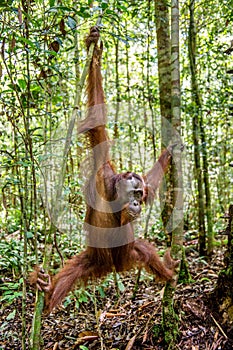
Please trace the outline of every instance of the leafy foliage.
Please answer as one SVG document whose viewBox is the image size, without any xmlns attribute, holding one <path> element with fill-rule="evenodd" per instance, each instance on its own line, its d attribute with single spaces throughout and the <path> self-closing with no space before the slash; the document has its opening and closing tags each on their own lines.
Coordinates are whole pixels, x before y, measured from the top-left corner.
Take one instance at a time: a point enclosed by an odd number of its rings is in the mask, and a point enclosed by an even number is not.
<svg viewBox="0 0 233 350">
<path fill-rule="evenodd" d="M 52 221 L 58 228 L 56 239 L 56 249 L 53 245 L 54 268 L 56 268 L 60 253 L 68 258 L 84 244 L 82 226 L 84 215 L 83 189 L 87 167 L 84 161 L 86 151 L 81 139 L 74 133 L 68 157 L 64 187 L 62 191 L 61 206 L 58 213 L 59 221 L 54 223 L 50 212 L 55 207 L 54 194 L 61 165 L 64 140 L 74 102 L 74 92 L 77 88 L 86 57 L 83 40 L 89 27 L 101 16 L 101 35 L 105 48 L 103 62 L 103 71 L 106 96 L 109 107 L 109 128 L 113 138 L 116 125 L 118 134 L 113 152 L 116 163 L 122 171 L 131 168 L 136 172 L 144 172 L 152 165 L 160 147 L 160 131 L 161 127 L 159 101 L 156 37 L 153 2 L 117 1 L 75 1 L 67 0 L 60 2 L 56 0 L 21 2 L 12 0 L 0 2 L 1 12 L 0 45 L 1 51 L 0 74 L 1 113 L 0 128 L 0 144 L 1 164 L 0 191 L 1 210 L 0 214 L 1 238 L 0 250 L 1 258 L 0 266 L 5 272 L 19 274 L 23 265 L 33 265 L 35 254 L 42 261 L 44 246 L 48 239 Z M 197 76 L 199 82 L 211 184 L 212 210 L 214 217 L 214 227 L 216 232 L 222 228 L 219 218 L 227 209 L 232 198 L 232 168 L 228 166 L 232 161 L 232 105 L 231 56 L 226 53 L 231 44 L 233 12 L 227 1 L 218 2 L 210 1 L 206 3 L 198 2 L 196 8 L 197 26 Z M 186 148 L 184 155 L 185 213 L 185 229 L 193 239 L 198 232 L 196 200 L 197 196 L 196 181 L 193 172 L 192 116 L 194 112 L 188 60 L 188 2 L 183 2 L 181 10 L 181 38 L 182 122 L 182 135 Z M 150 233 L 158 242 L 164 239 L 159 213 L 159 200 L 152 209 L 149 224 Z M 149 212 L 145 211 L 137 229 L 138 235 L 143 235 Z M 77 115 L 77 120 L 84 116 L 85 105 L 85 93 Z M 104 295 L 104 288 L 98 292 Z M 200 153 L 204 147 L 200 143 Z M 79 294 L 78 299 L 82 300 L 83 296 Z M 87 301 L 91 296 L 85 295 Z"/>
</svg>

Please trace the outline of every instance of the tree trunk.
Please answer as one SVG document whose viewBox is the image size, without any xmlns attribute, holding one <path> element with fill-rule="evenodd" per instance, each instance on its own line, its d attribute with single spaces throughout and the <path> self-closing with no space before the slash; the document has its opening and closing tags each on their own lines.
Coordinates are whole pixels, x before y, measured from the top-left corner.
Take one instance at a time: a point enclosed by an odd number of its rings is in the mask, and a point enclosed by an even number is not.
<svg viewBox="0 0 233 350">
<path fill-rule="evenodd" d="M 169 9 L 166 1 L 155 2 L 156 12 L 156 17 L 158 50 L 160 97 L 162 124 L 162 146 L 167 146 L 168 142 L 174 142 L 178 144 L 174 151 L 174 161 L 170 170 L 169 184 L 168 191 L 170 195 L 166 197 L 163 213 L 163 222 L 166 228 L 170 233 L 172 254 L 174 258 L 182 259 L 183 229 L 183 189 L 182 176 L 180 126 L 181 125 L 180 114 L 180 80 L 179 57 L 179 1 L 173 0 L 171 12 L 171 40 L 169 30 Z M 175 284 L 167 283 L 165 289 L 163 300 L 163 328 L 165 339 L 166 348 L 172 349 L 176 347 L 176 341 L 178 333 L 178 324 L 176 315 L 173 306 L 173 298 L 175 290 Z"/>
<path fill-rule="evenodd" d="M 212 255 L 213 251 L 213 225 L 212 214 L 211 197 L 209 175 L 208 169 L 209 169 L 208 163 L 208 159 L 206 143 L 206 139 L 202 114 L 200 116 L 200 128 L 202 147 L 203 170 L 203 175 L 205 190 L 205 199 L 206 203 L 205 208 L 205 213 L 207 220 L 207 238 L 208 246 L 207 253 L 208 251 L 208 256 Z"/>
<path fill-rule="evenodd" d="M 156 30 L 157 40 L 158 62 L 159 86 L 161 121 L 161 149 L 167 147 L 172 138 L 171 107 L 171 65 L 170 67 L 171 59 L 171 48 L 169 14 L 169 10 L 167 2 L 164 0 L 155 1 Z M 171 235 L 172 229 L 170 220 L 172 213 L 172 188 L 171 171 L 168 171 L 162 184 L 160 190 L 161 215 L 166 236 L 169 247 L 171 244 Z"/>
<path fill-rule="evenodd" d="M 194 85 L 195 87 L 194 93 L 195 92 L 196 99 L 195 103 L 199 112 L 199 123 L 201 143 L 202 150 L 203 170 L 203 175 L 205 194 L 205 206 L 204 208 L 207 221 L 207 228 L 208 250 L 208 255 L 211 255 L 213 250 L 213 224 L 212 220 L 211 199 L 209 179 L 209 174 L 208 169 L 209 169 L 206 143 L 206 139 L 204 123 L 203 118 L 202 107 L 198 84 L 196 76 L 196 62 L 195 57 L 193 61 L 194 63 L 194 70 L 193 72 L 195 75 L 194 79 L 195 81 Z M 195 0 L 194 0 L 192 6 L 190 3 L 190 28 L 191 30 L 191 16 L 192 18 L 192 25 L 193 31 L 190 30 L 191 37 L 193 39 L 193 43 L 192 47 L 194 51 L 192 55 L 196 57 L 196 32 L 195 28 L 194 9 Z"/>
<path fill-rule="evenodd" d="M 189 55 L 191 75 L 192 94 L 193 110 L 193 135 L 194 151 L 195 173 L 195 177 L 197 182 L 198 198 L 198 214 L 199 236 L 199 252 L 201 256 L 206 256 L 206 244 L 205 221 L 205 204 L 204 206 L 203 180 L 201 165 L 200 152 L 200 142 L 199 138 L 200 132 L 199 119 L 199 115 L 201 108 L 201 103 L 199 95 L 198 86 L 196 75 L 196 33 L 194 15 L 194 10 L 195 0 L 190 0 L 190 4 L 189 8 L 190 12 L 189 37 L 188 45 L 189 47 Z"/>
<path fill-rule="evenodd" d="M 225 269 L 220 272 L 215 290 L 209 297 L 209 301 L 214 311 L 214 312 L 218 312 L 221 316 L 223 320 L 223 325 L 229 326 L 233 321 L 233 205 L 230 205 L 229 209 L 228 218 L 228 225 L 224 233 L 228 235 L 228 244 L 224 259 L 225 265 Z"/>
<path fill-rule="evenodd" d="M 129 49 L 128 45 L 125 46 L 126 52 L 125 51 L 126 57 L 126 69 L 127 89 L 127 109 L 129 122 L 128 127 L 129 127 L 128 131 L 129 135 L 129 154 L 128 169 L 131 170 L 132 170 L 133 166 L 133 146 L 132 127 L 132 117 L 131 119 L 132 113 L 131 103 L 130 88 L 130 80 L 129 61 Z M 125 23 L 126 31 L 126 35 L 128 35 L 127 32 L 127 23 Z"/>
</svg>

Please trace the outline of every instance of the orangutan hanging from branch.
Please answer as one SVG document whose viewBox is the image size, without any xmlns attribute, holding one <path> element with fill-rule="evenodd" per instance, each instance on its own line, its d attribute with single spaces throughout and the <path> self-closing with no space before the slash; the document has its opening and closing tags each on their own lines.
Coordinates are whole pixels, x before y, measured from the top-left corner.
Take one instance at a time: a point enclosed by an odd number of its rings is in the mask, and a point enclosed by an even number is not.
<svg viewBox="0 0 233 350">
<path fill-rule="evenodd" d="M 172 279 L 177 262 L 173 261 L 170 256 L 170 252 L 165 253 L 164 261 L 161 261 L 153 245 L 146 241 L 134 238 L 134 231 L 132 223 L 141 213 L 141 205 L 153 201 L 157 189 L 163 176 L 167 169 L 172 155 L 172 146 L 168 147 L 161 155 L 151 170 L 146 175 L 141 176 L 130 171 L 121 174 L 117 174 L 111 162 L 109 151 L 110 144 L 106 128 L 106 110 L 104 94 L 102 85 L 101 66 L 101 59 L 103 48 L 102 42 L 98 46 L 99 36 L 99 27 L 92 27 L 86 41 L 87 51 L 93 42 L 95 46 L 93 57 L 90 65 L 87 86 L 88 105 L 87 117 L 80 125 L 79 132 L 85 134 L 92 150 L 93 164 L 92 173 L 86 187 L 86 213 L 84 227 L 87 238 L 87 248 L 78 255 L 67 261 L 66 265 L 60 271 L 51 281 L 46 282 L 42 273 L 38 271 L 32 274 L 31 281 L 37 283 L 38 287 L 46 292 L 46 306 L 48 312 L 61 303 L 63 299 L 79 280 L 85 284 L 90 280 L 103 277 L 113 271 L 120 272 L 129 270 L 134 267 L 143 268 L 155 275 L 159 281 L 167 281 Z"/>
</svg>

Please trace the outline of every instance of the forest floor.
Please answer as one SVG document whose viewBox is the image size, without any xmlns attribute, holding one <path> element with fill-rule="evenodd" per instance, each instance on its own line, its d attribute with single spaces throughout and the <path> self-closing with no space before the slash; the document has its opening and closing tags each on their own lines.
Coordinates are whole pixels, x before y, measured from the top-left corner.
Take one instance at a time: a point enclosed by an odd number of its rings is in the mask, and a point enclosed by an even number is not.
<svg viewBox="0 0 233 350">
<path fill-rule="evenodd" d="M 41 349 L 48 350 L 71 349 L 97 349 L 112 350 L 123 349 L 127 350 L 150 349 L 160 350 L 165 348 L 163 344 L 164 339 L 160 331 L 162 308 L 161 302 L 163 286 L 156 284 L 150 276 L 142 275 L 136 297 L 133 301 L 132 295 L 137 275 L 137 271 L 123 276 L 124 290 L 120 292 L 120 297 L 117 297 L 114 282 L 109 283 L 105 290 L 105 296 L 100 296 L 97 292 L 97 288 L 92 286 L 80 303 L 79 308 L 75 308 L 73 301 L 66 308 L 61 307 L 43 320 L 42 338 L 44 343 Z M 225 324 L 219 314 L 209 308 L 207 301 L 216 284 L 218 274 L 223 267 L 223 250 L 216 251 L 210 263 L 198 258 L 198 254 L 193 248 L 188 247 L 187 257 L 193 282 L 188 285 L 179 285 L 175 294 L 174 305 L 179 318 L 179 336 L 177 349 L 186 350 L 228 350 L 233 349 L 233 325 Z M 0 349 L 8 350 L 12 349 L 16 350 L 21 349 L 21 298 L 16 298 L 12 304 L 1 308 L 0 315 L 1 326 Z M 29 291 L 27 305 L 27 331 L 29 335 L 34 305 L 34 294 Z M 88 301 L 84 299 L 92 295 Z"/>
</svg>

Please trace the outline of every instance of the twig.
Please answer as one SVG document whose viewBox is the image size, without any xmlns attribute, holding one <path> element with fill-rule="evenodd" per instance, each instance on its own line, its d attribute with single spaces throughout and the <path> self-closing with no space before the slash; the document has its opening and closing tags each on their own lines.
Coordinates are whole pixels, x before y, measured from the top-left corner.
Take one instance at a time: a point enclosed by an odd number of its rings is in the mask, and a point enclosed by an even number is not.
<svg viewBox="0 0 233 350">
<path fill-rule="evenodd" d="M 215 319 L 212 314 L 210 315 L 214 322 L 221 332 L 226 339 L 228 339 L 228 337 L 225 333 L 222 328 L 219 324 Z"/>
</svg>

